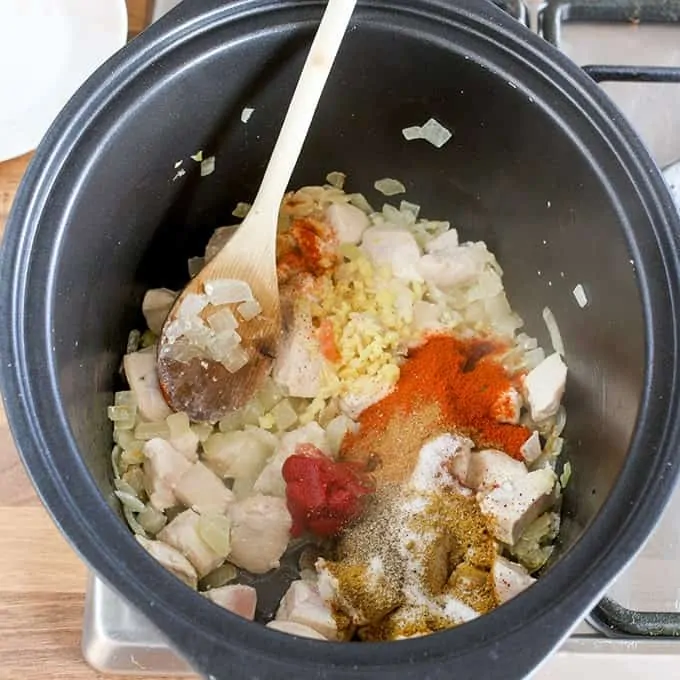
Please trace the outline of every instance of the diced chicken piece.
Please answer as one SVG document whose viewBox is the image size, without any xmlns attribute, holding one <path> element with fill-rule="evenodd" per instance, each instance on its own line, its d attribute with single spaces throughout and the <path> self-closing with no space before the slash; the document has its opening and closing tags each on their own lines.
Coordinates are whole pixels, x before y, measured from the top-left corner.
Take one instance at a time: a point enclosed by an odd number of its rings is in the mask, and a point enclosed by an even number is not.
<svg viewBox="0 0 680 680">
<path fill-rule="evenodd" d="M 520 420 L 521 409 L 522 405 L 522 398 L 520 394 L 516 389 L 511 387 L 500 395 L 492 406 L 491 414 L 498 422 L 510 424 L 518 424 Z"/>
<path fill-rule="evenodd" d="M 370 376 L 366 375 L 359 378 L 354 382 L 353 392 L 341 396 L 339 400 L 339 407 L 342 412 L 351 419 L 356 420 L 364 410 L 384 398 L 392 390 L 392 385 L 375 376 Z"/>
<path fill-rule="evenodd" d="M 326 639 L 337 639 L 337 626 L 329 606 L 321 597 L 315 584 L 301 580 L 291 582 L 290 587 L 282 599 L 276 615 L 276 620 L 293 622 L 310 627 Z"/>
<path fill-rule="evenodd" d="M 161 334 L 162 328 L 169 312 L 177 297 L 177 293 L 165 288 L 149 289 L 145 295 L 142 304 L 142 311 L 149 329 L 157 335 Z"/>
<path fill-rule="evenodd" d="M 444 434 L 430 440 L 424 444 L 419 453 L 416 465 L 411 475 L 409 482 L 414 489 L 425 492 L 429 491 L 435 486 L 449 486 L 453 483 L 457 473 L 462 471 L 462 468 L 455 469 L 456 459 L 463 460 L 469 457 L 474 443 L 466 437 L 449 434 Z"/>
<path fill-rule="evenodd" d="M 471 281 L 479 275 L 481 268 L 479 259 L 475 257 L 472 250 L 465 246 L 461 246 L 456 249 L 441 250 L 426 254 L 418 261 L 417 270 L 424 280 L 440 289 L 445 290 Z"/>
<path fill-rule="evenodd" d="M 124 369 L 127 380 L 138 401 L 138 409 L 141 416 L 147 421 L 156 422 L 162 421 L 172 413 L 161 392 L 156 371 L 156 353 L 154 346 L 125 355 L 123 361 Z"/>
<path fill-rule="evenodd" d="M 292 519 L 283 498 L 255 495 L 233 504 L 230 509 L 231 529 L 231 552 L 229 558 L 230 562 L 254 574 L 265 573 L 278 567 L 280 558 L 285 551 L 289 541 Z"/>
<path fill-rule="evenodd" d="M 421 257 L 420 248 L 411 232 L 403 229 L 381 226 L 368 228 L 364 233 L 361 247 L 373 262 L 378 265 L 388 265 L 396 278 L 412 281 L 422 281 L 423 279 L 418 269 L 418 263 Z"/>
<path fill-rule="evenodd" d="M 531 472 L 524 476 L 512 481 L 508 481 L 491 491 L 480 500 L 480 510 L 490 521 L 490 532 L 501 542 L 512 545 L 517 541 L 528 525 L 551 506 L 555 500 L 553 492 L 557 475 L 550 469 L 542 469 Z"/>
<path fill-rule="evenodd" d="M 331 449 L 325 432 L 315 420 L 308 424 L 283 435 L 274 455 L 261 472 L 256 481 L 253 488 L 256 493 L 272 496 L 285 497 L 286 485 L 282 475 L 282 468 L 287 458 L 294 454 L 298 445 L 308 443 L 313 445 L 326 455 L 331 456 Z"/>
<path fill-rule="evenodd" d="M 174 492 L 174 487 L 189 470 L 191 465 L 184 456 L 165 440 L 160 438 L 155 438 L 146 442 L 143 451 L 145 457 L 144 472 L 144 484 L 152 506 L 161 511 L 178 504 Z"/>
<path fill-rule="evenodd" d="M 199 577 L 203 577 L 218 567 L 224 562 L 224 558 L 211 549 L 201 538 L 198 532 L 198 526 L 201 516 L 190 508 L 178 515 L 165 527 L 158 533 L 158 539 L 177 549 L 188 559 L 195 568 Z"/>
<path fill-rule="evenodd" d="M 316 585 L 307 581 L 293 581 L 281 600 L 276 616 L 276 621 L 291 621 L 308 626 L 327 639 L 336 640 L 338 636 L 338 628 L 330 608 L 323 600 Z"/>
<path fill-rule="evenodd" d="M 529 465 L 536 461 L 541 456 L 542 451 L 539 433 L 535 430 L 525 442 L 520 449 L 520 451 L 526 463 Z"/>
<path fill-rule="evenodd" d="M 427 242 L 425 246 L 426 253 L 447 252 L 456 251 L 459 246 L 459 242 L 457 230 L 450 228 L 436 237 Z"/>
<path fill-rule="evenodd" d="M 302 637 L 321 640 L 327 640 L 315 630 L 307 626 L 290 621 L 278 621 L 274 620 L 266 624 L 266 627 L 276 631 Z"/>
<path fill-rule="evenodd" d="M 218 227 L 213 233 L 206 247 L 204 255 L 205 262 L 206 264 L 215 257 L 224 246 L 229 241 L 240 225 Z"/>
<path fill-rule="evenodd" d="M 293 318 L 292 325 L 281 342 L 273 369 L 272 376 L 276 383 L 285 388 L 290 396 L 296 397 L 313 398 L 318 394 L 321 384 L 321 376 L 324 360 L 320 351 L 318 339 L 312 324 L 311 317 L 298 311 Z"/>
<path fill-rule="evenodd" d="M 517 595 L 534 583 L 536 579 L 529 575 L 528 571 L 521 565 L 510 561 L 500 556 L 495 557 L 494 563 L 492 569 L 492 575 L 495 593 L 500 603 L 503 604 Z"/>
<path fill-rule="evenodd" d="M 523 462 L 514 459 L 502 451 L 494 450 L 477 451 L 470 454 L 465 478 L 462 482 L 468 487 L 483 492 L 489 491 L 506 483 L 511 483 L 528 475 L 528 471 Z"/>
<path fill-rule="evenodd" d="M 524 382 L 526 396 L 531 412 L 531 416 L 534 422 L 539 422 L 556 414 L 559 408 L 565 388 L 567 373 L 567 367 L 558 353 L 552 353 L 526 375 Z"/>
<path fill-rule="evenodd" d="M 137 534 L 136 539 L 144 549 L 170 572 L 194 590 L 197 588 L 197 581 L 198 579 L 196 571 L 192 565 L 181 552 L 161 541 L 147 539 Z"/>
<path fill-rule="evenodd" d="M 201 462 L 195 462 L 175 485 L 174 490 L 176 498 L 185 505 L 194 509 L 201 514 L 213 512 L 225 515 L 229 507 L 235 500 L 233 494 L 216 474 Z"/>
<path fill-rule="evenodd" d="M 334 231 L 339 243 L 359 244 L 364 231 L 370 226 L 370 221 L 367 215 L 358 208 L 352 205 L 335 203 L 330 205 L 326 211 L 326 215 Z"/>
<path fill-rule="evenodd" d="M 245 585 L 232 584 L 209 590 L 204 593 L 205 597 L 222 607 L 248 620 L 253 621 L 257 603 L 257 592 L 253 587 Z"/>
<path fill-rule="evenodd" d="M 416 331 L 425 330 L 432 330 L 443 327 L 443 325 L 440 320 L 440 308 L 435 304 L 423 301 L 416 301 L 413 307 L 413 326 Z"/>
</svg>

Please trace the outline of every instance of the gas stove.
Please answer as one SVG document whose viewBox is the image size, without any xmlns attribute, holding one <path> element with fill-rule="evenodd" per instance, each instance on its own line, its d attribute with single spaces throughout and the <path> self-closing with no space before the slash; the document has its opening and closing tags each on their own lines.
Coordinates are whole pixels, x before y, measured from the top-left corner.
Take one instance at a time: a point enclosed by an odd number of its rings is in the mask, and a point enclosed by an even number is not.
<svg viewBox="0 0 680 680">
<path fill-rule="evenodd" d="M 546 4 L 535 0 L 493 0 L 497 5 L 570 56 L 602 86 L 643 138 L 666 177 L 680 210 L 680 0 L 549 0 Z M 538 680 L 559 680 L 572 677 L 632 679 L 651 677 L 680 680 L 680 520 L 680 487 L 646 546 L 614 582 L 602 600 L 555 653 L 532 676 Z M 188 664 L 171 648 L 160 633 L 138 612 L 94 575 L 89 580 L 81 646 L 86 660 L 101 673 L 137 675 L 194 676 Z M 150 20 L 156 20 L 180 0 L 157 0 L 151 3 Z"/>
</svg>

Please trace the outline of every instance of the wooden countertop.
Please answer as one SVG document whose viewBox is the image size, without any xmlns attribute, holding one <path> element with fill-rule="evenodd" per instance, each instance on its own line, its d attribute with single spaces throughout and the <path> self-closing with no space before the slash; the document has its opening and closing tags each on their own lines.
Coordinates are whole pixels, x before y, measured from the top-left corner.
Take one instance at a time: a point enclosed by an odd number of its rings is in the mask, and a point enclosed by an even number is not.
<svg viewBox="0 0 680 680">
<path fill-rule="evenodd" d="M 87 573 L 86 568 L 69 547 L 41 505 L 20 463 L 9 430 L 5 414 L 0 403 L 0 680 L 93 680 L 105 677 L 93 671 L 83 660 L 80 651 L 81 626 Z M 30 158 L 29 155 L 0 164 L 0 235 L 4 226 L 18 184 Z M 131 36 L 137 33 L 145 26 L 147 0 L 127 0 Z"/>
</svg>

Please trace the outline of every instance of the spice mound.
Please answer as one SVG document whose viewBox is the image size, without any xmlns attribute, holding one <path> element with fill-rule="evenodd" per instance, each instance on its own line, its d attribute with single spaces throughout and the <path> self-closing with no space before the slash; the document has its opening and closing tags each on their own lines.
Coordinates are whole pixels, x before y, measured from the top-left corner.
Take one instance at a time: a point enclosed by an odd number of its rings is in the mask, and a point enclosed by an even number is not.
<svg viewBox="0 0 680 680">
<path fill-rule="evenodd" d="M 548 354 L 522 328 L 504 292 L 502 268 L 483 242 L 462 241 L 448 222 L 421 217 L 420 206 L 405 200 L 375 210 L 364 195 L 344 191 L 345 175 L 334 171 L 323 186 L 307 186 L 286 195 L 278 215 L 277 261 L 283 332 L 262 387 L 245 404 L 214 422 L 193 422 L 186 412 L 172 412 L 160 390 L 156 368 L 158 337 L 178 293 L 163 288 L 147 291 L 142 307 L 147 328 L 131 331 L 122 366 L 127 389 L 117 392 L 108 413 L 113 425 L 112 463 L 116 490 L 126 521 L 144 549 L 190 588 L 243 618 L 256 619 L 274 631 L 320 640 L 391 641 L 431 634 L 480 617 L 528 589 L 551 556 L 560 524 L 558 507 L 569 464 L 558 480 L 555 470 L 561 453 L 566 414 L 561 404 L 567 377 L 563 343 L 552 311 L 543 310 L 556 351 Z M 246 358 L 238 341 L 241 324 L 258 324 L 259 303 L 241 283 L 223 279 L 185 301 L 174 326 L 173 358 L 191 362 L 197 346 L 210 349 L 230 380 L 239 380 Z M 233 234 L 237 225 L 217 228 L 200 257 L 190 259 L 190 272 L 210 261 Z M 384 177 L 373 186 L 389 195 L 406 191 L 402 182 Z M 285 592 L 274 613 L 269 600 L 277 582 Z M 232 214 L 242 219 L 250 208 L 241 202 Z M 221 389 L 229 389 L 224 377 L 214 375 Z M 268 591 L 258 607 L 258 587 Z"/>
</svg>

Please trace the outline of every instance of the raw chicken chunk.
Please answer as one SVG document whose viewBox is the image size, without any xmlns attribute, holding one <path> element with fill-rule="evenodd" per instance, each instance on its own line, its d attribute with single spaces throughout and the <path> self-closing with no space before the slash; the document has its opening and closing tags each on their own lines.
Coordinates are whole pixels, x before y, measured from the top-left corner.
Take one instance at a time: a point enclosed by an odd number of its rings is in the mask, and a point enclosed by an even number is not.
<svg viewBox="0 0 680 680">
<path fill-rule="evenodd" d="M 499 487 L 494 489 L 481 499 L 480 506 L 482 513 L 490 519 L 491 532 L 499 541 L 511 545 L 517 541 L 528 525 L 553 504 L 554 500 L 553 490 L 556 482 L 556 474 L 550 469 L 542 469 L 531 472 L 526 475 L 504 483 Z"/>
<path fill-rule="evenodd" d="M 152 506 L 161 511 L 171 507 L 178 503 L 173 489 L 179 481 L 190 469 L 191 465 L 184 456 L 165 440 L 160 438 L 155 438 L 146 442 L 143 451 L 146 460 L 144 466 L 144 484 Z"/>
<path fill-rule="evenodd" d="M 162 421 L 172 413 L 161 392 L 156 371 L 156 351 L 154 346 L 125 355 L 123 361 L 124 369 L 130 388 L 134 392 L 138 402 L 138 409 L 140 414 L 145 420 L 155 422 Z"/>
<path fill-rule="evenodd" d="M 450 252 L 455 252 L 459 246 L 459 242 L 457 230 L 449 228 L 445 231 L 425 244 L 425 253 Z"/>
<path fill-rule="evenodd" d="M 541 456 L 542 452 L 539 432 L 535 431 L 525 442 L 520 449 L 520 451 L 525 461 L 529 465 L 538 459 Z"/>
<path fill-rule="evenodd" d="M 468 246 L 460 246 L 456 248 L 448 248 L 432 251 L 424 255 L 418 262 L 417 270 L 424 280 L 440 289 L 445 290 L 463 284 L 469 283 L 478 276 L 482 268 L 479 258 L 475 256 L 474 251 Z"/>
<path fill-rule="evenodd" d="M 177 293 L 165 288 L 149 289 L 145 295 L 142 304 L 142 311 L 149 329 L 158 336 L 161 334 L 162 328 L 169 312 L 177 297 Z"/>
<path fill-rule="evenodd" d="M 231 552 L 229 558 L 230 562 L 252 573 L 261 574 L 276 568 L 280 565 L 279 559 L 286 550 L 292 525 L 292 520 L 284 499 L 260 495 L 256 495 L 233 504 L 230 509 L 231 529 Z"/>
<path fill-rule="evenodd" d="M 294 314 L 291 327 L 280 344 L 277 357 L 273 367 L 273 379 L 281 386 L 287 389 L 289 396 L 296 397 L 314 398 L 319 392 L 321 385 L 321 374 L 324 363 L 310 316 L 299 311 Z"/>
<path fill-rule="evenodd" d="M 234 502 L 234 495 L 224 484 L 218 476 L 201 462 L 195 462 L 176 484 L 174 490 L 176 498 L 185 505 L 194 509 L 200 513 L 214 512 L 225 515 L 230 505 Z"/>
<path fill-rule="evenodd" d="M 567 373 L 567 367 L 558 353 L 554 353 L 546 358 L 537 366 L 529 372 L 524 381 L 524 386 L 532 417 L 535 422 L 539 422 L 556 414 L 558 410 L 565 389 Z"/>
<path fill-rule="evenodd" d="M 308 443 L 312 444 L 325 454 L 331 456 L 331 449 L 325 432 L 315 420 L 308 424 L 283 435 L 274 455 L 261 472 L 253 487 L 255 492 L 266 495 L 285 497 L 286 487 L 282 474 L 282 468 L 287 458 L 294 454 L 298 445 Z"/>
<path fill-rule="evenodd" d="M 336 203 L 329 206 L 326 211 L 327 217 L 334 231 L 339 243 L 359 244 L 364 231 L 370 226 L 370 221 L 367 215 L 357 207 L 349 204 L 344 204 Z"/>
<path fill-rule="evenodd" d="M 492 569 L 492 574 L 495 592 L 501 605 L 514 597 L 534 583 L 536 579 L 530 576 L 527 570 L 521 565 L 510 561 L 500 556 L 496 556 L 494 562 Z"/>
<path fill-rule="evenodd" d="M 337 639 L 337 625 L 330 609 L 320 595 L 316 584 L 301 580 L 291 582 L 290 587 L 282 599 L 276 615 L 276 620 L 293 622 L 310 627 L 326 639 Z"/>
<path fill-rule="evenodd" d="M 205 576 L 223 563 L 224 558 L 211 549 L 201 538 L 198 532 L 198 526 L 201 516 L 190 508 L 178 515 L 165 527 L 158 533 L 158 539 L 177 549 L 188 559 L 195 568 L 199 577 Z"/>
<path fill-rule="evenodd" d="M 525 477 L 529 474 L 524 464 L 520 461 L 514 459 L 502 451 L 492 450 L 485 450 L 470 453 L 467 459 L 463 456 L 456 456 L 453 462 L 453 470 L 456 477 L 462 484 L 477 491 L 488 491 L 509 482 Z"/>
<path fill-rule="evenodd" d="M 245 585 L 233 584 L 209 590 L 204 593 L 207 598 L 222 607 L 248 620 L 253 620 L 255 613 L 257 601 L 257 592 L 253 587 Z"/>
<path fill-rule="evenodd" d="M 290 621 L 280 621 L 274 620 L 265 625 L 267 628 L 292 635 L 314 639 L 323 640 L 327 640 L 315 630 L 307 626 Z"/>
<path fill-rule="evenodd" d="M 184 555 L 176 549 L 158 540 L 153 541 L 137 534 L 136 538 L 142 547 L 163 566 L 192 589 L 196 589 L 198 577 L 194 568 Z"/>
<path fill-rule="evenodd" d="M 522 398 L 518 391 L 511 387 L 500 395 L 492 406 L 491 414 L 498 422 L 510 424 L 518 424 L 520 420 L 521 409 L 522 405 Z"/>
<path fill-rule="evenodd" d="M 385 226 L 371 227 L 364 232 L 361 247 L 373 262 L 378 265 L 388 265 L 391 269 L 394 276 L 401 279 L 412 281 L 422 281 L 423 278 L 418 269 L 418 263 L 421 258 L 421 251 L 412 233 L 403 229 Z"/>
</svg>

